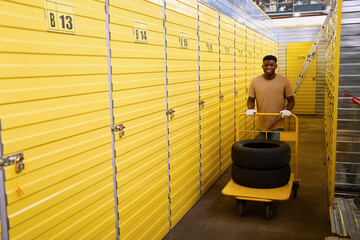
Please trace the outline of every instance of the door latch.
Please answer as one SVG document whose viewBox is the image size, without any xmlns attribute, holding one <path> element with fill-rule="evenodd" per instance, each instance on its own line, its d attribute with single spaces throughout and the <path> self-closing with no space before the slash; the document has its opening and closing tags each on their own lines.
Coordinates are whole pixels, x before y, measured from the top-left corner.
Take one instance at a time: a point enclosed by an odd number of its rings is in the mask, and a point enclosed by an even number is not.
<svg viewBox="0 0 360 240">
<path fill-rule="evenodd" d="M 170 116 L 171 119 L 175 117 L 174 116 L 175 110 L 171 109 L 170 109 L 165 113 L 169 116 Z"/>
<path fill-rule="evenodd" d="M 220 94 L 219 98 L 222 100 L 224 99 L 224 95 Z"/>
<path fill-rule="evenodd" d="M 200 99 L 199 104 L 201 107 L 204 107 L 205 101 L 201 100 Z"/>
<path fill-rule="evenodd" d="M 235 90 L 234 92 L 235 98 L 238 94 L 238 91 Z"/>
<path fill-rule="evenodd" d="M 25 167 L 23 162 L 24 158 L 23 153 L 21 152 L 7 156 L 4 157 L 0 162 L 0 166 L 5 166 L 15 165 L 15 168 L 16 172 L 20 172 L 20 171 L 24 170 Z"/>
<path fill-rule="evenodd" d="M 121 137 L 125 135 L 124 131 L 125 127 L 123 124 L 119 124 L 117 125 L 113 125 L 112 127 L 112 131 L 113 133 L 118 132 L 120 132 L 120 135 Z"/>
</svg>

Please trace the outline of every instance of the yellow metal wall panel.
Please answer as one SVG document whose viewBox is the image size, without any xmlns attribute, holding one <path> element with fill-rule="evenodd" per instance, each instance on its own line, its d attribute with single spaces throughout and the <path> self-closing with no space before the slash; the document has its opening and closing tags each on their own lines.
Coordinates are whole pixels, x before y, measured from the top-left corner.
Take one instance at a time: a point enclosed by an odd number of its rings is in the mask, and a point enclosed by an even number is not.
<svg viewBox="0 0 360 240">
<path fill-rule="evenodd" d="M 246 78 L 245 76 L 246 82 L 246 97 L 248 93 L 248 89 L 252 79 L 256 76 L 255 73 L 256 64 L 255 59 L 255 32 L 248 28 L 246 28 Z M 247 129 L 251 129 L 252 127 L 250 119 L 246 118 L 245 119 L 245 128 Z M 245 136 L 248 137 L 250 136 Z"/>
<path fill-rule="evenodd" d="M 90 127 L 95 124 L 98 127 L 106 127 L 110 116 L 106 116 L 107 111 L 104 110 L 88 113 L 77 116 L 73 116 L 66 118 L 62 118 L 35 124 L 28 126 L 13 128 L 3 132 L 3 143 L 7 145 L 4 149 L 4 154 L 7 155 L 12 153 L 21 151 L 24 149 L 30 148 L 63 138 L 67 138 L 77 134 L 84 132 L 84 128 Z M 23 136 L 22 138 L 18 138 L 19 134 Z M 63 127 L 54 128 L 54 126 L 61 126 Z M 31 112 L 27 113 L 31 115 Z"/>
<path fill-rule="evenodd" d="M 251 80 L 251 79 L 255 77 L 255 69 L 256 65 L 255 58 L 255 41 L 254 43 L 255 38 L 254 31 L 253 31 L 248 28 L 246 28 L 246 73 L 247 84 L 249 85 Z"/>
<path fill-rule="evenodd" d="M 205 101 L 204 105 L 200 107 L 201 141 L 201 186 L 202 194 L 204 194 L 220 175 L 220 152 L 219 111 L 219 43 L 218 39 L 219 35 L 219 14 L 215 11 L 201 4 L 199 6 L 199 30 L 200 64 L 200 100 Z M 211 42 L 212 48 L 208 47 Z"/>
<path fill-rule="evenodd" d="M 110 207 L 110 202 L 113 198 L 113 194 L 109 194 L 108 196 L 103 196 L 101 203 L 93 204 L 87 207 L 88 208 L 78 209 L 79 218 L 73 218 L 73 224 L 70 225 L 63 222 L 60 222 L 48 231 L 39 236 L 40 239 L 80 239 L 78 234 L 81 233 L 81 238 L 86 236 L 85 240 L 95 236 L 97 234 L 92 234 L 92 230 L 100 231 L 104 228 L 108 228 L 108 226 L 114 226 L 115 220 L 113 214 L 114 209 Z M 81 220 L 88 217 L 89 219 L 89 224 L 83 225 Z M 29 236 L 28 238 L 24 235 L 18 239 L 30 239 L 34 237 Z M 99 221 L 99 226 L 93 224 L 93 222 L 96 222 Z M 113 228 L 114 232 L 116 230 Z M 31 229 L 31 226 L 28 227 Z"/>
<path fill-rule="evenodd" d="M 160 229 L 156 228 L 156 226 L 164 225 L 163 219 L 169 216 L 168 214 L 165 214 L 161 215 L 156 217 L 158 218 L 151 217 L 146 219 L 146 223 L 148 227 L 148 228 L 143 231 L 139 231 L 139 229 L 134 228 L 133 231 L 125 234 L 130 237 L 128 238 L 130 239 L 145 239 L 143 240 L 150 239 L 159 239 L 163 238 L 169 230 L 170 229 L 166 226 L 165 226 Z M 160 209 L 165 206 L 159 205 L 153 207 L 153 209 L 156 211 Z M 125 233 L 119 233 L 121 234 L 119 235 L 123 234 Z"/>
<path fill-rule="evenodd" d="M 71 231 L 64 231 L 63 233 L 71 236 L 83 226 L 84 227 L 91 222 L 90 217 L 90 212 L 86 210 L 83 214 L 80 210 L 90 207 L 94 204 L 98 204 L 103 208 L 111 209 L 113 212 L 113 193 L 109 190 L 113 188 L 112 179 L 101 181 L 107 175 L 112 172 L 112 167 L 99 171 L 98 167 L 104 169 L 104 164 L 92 168 L 91 171 L 84 172 L 74 177 L 68 179 L 56 185 L 50 187 L 43 191 L 37 193 L 21 201 L 16 202 L 8 207 L 10 230 L 9 232 L 11 239 L 34 238 L 55 227 L 58 222 L 70 226 L 76 222 L 81 226 Z M 103 197 L 103 191 L 108 194 L 110 198 Z M 59 188 L 63 190 L 64 186 L 66 190 L 59 192 Z M 106 203 L 105 198 L 108 202 L 108 206 Z M 19 209 L 25 209 L 20 212 Z M 102 210 L 98 210 L 102 214 Z M 89 218 L 89 220 L 84 219 Z"/>
<path fill-rule="evenodd" d="M 294 114 L 315 114 L 316 83 L 316 57 L 310 67 L 296 97 L 296 104 L 293 110 Z M 312 46 L 313 42 L 306 42 L 302 43 L 287 43 L 287 76 L 292 84 L 293 86 L 296 81 L 304 62 L 305 62 L 309 50 Z"/>
<path fill-rule="evenodd" d="M 94 239 L 98 239 L 105 240 L 110 239 L 108 240 L 115 239 L 116 239 L 116 232 L 114 228 L 113 227 L 109 227 L 101 230 L 103 230 L 103 231 L 99 233 L 99 234 L 92 238 Z"/>
<path fill-rule="evenodd" d="M 172 228 L 178 222 L 200 197 L 199 166 L 199 145 L 198 82 L 197 23 L 197 3 L 194 1 L 171 1 L 166 6 L 166 36 L 167 46 L 166 50 L 167 58 L 166 62 L 167 66 L 167 89 L 168 97 L 167 99 L 168 109 L 173 109 L 175 112 L 174 116 L 168 115 L 169 140 L 170 190 L 170 196 L 171 222 Z M 184 78 L 185 73 L 188 77 Z"/>
<path fill-rule="evenodd" d="M 131 235 L 143 233 L 142 226 L 145 225 L 152 228 L 156 228 L 156 224 L 152 225 L 152 223 L 156 223 L 164 226 L 168 225 L 168 218 L 164 218 L 164 216 L 170 216 L 161 210 L 169 205 L 161 200 L 163 194 L 165 194 L 165 190 L 157 196 L 153 196 L 145 201 L 139 202 L 134 210 L 139 211 L 143 213 L 141 217 L 139 216 L 135 216 L 131 213 L 124 215 L 122 215 L 124 219 L 124 226 L 120 231 L 120 235 L 123 238 L 127 238 L 134 239 Z M 145 231 L 149 229 L 146 227 Z M 160 221 L 154 221 L 158 219 Z"/>
<path fill-rule="evenodd" d="M 328 184 L 328 194 L 331 206 L 334 199 L 336 181 L 337 157 L 338 157 L 337 150 L 339 146 L 337 142 L 341 137 L 339 135 L 338 122 L 339 114 L 338 110 L 339 102 L 339 85 L 341 84 L 339 75 L 340 73 L 340 56 L 342 49 L 340 46 L 342 27 L 341 21 L 342 15 L 342 1 L 337 1 L 334 7 L 334 14 L 332 15 L 326 30 L 326 61 L 324 95 L 324 124 L 326 147 L 327 170 Z M 346 75 L 346 71 L 352 71 L 347 69 L 343 71 Z"/>
<path fill-rule="evenodd" d="M 263 47 L 262 42 L 263 44 L 262 36 L 259 34 L 255 32 L 255 51 L 254 49 L 255 57 L 255 76 L 261 75 L 263 73 L 262 66 L 262 60 L 264 56 L 262 56 L 262 49 Z"/>
<path fill-rule="evenodd" d="M 166 161 L 167 157 L 166 148 L 166 114 L 164 67 L 163 6 L 155 2 L 138 0 L 130 2 L 126 1 L 110 1 L 109 13 L 110 17 L 112 81 L 113 82 L 114 120 L 115 124 L 122 124 L 126 127 L 124 136 L 116 135 L 115 142 L 117 173 L 119 224 L 121 239 L 131 239 L 134 235 L 148 230 L 150 222 L 156 223 L 152 228 L 164 229 L 169 227 L 168 216 L 167 166 Z M 146 33 L 147 39 L 146 43 L 136 42 L 136 23 L 141 23 L 147 26 Z M 153 218 L 160 218 L 154 222 Z"/>
<path fill-rule="evenodd" d="M 1 1 L 0 19 L 2 19 L 0 47 L 0 88 L 2 97 L 0 102 L 4 156 L 19 152 L 23 152 L 25 169 L 18 173 L 14 172 L 14 165 L 5 167 L 5 170 L 10 239 L 27 239 L 39 237 L 60 223 L 70 226 L 77 222 L 79 231 L 91 223 L 105 227 L 114 227 L 114 208 L 111 154 L 111 142 L 108 89 L 107 56 L 104 1 L 66 1 L 75 8 L 76 34 L 66 34 L 47 31 L 45 15 L 45 1 Z M 94 204 L 99 206 L 98 214 L 103 214 L 109 210 L 112 221 L 102 223 L 96 218 L 91 220 L 91 213 L 80 211 Z M 76 231 L 63 229 L 70 238 Z"/>
<path fill-rule="evenodd" d="M 247 97 L 246 86 L 247 88 L 246 81 L 246 27 L 238 23 L 235 23 L 235 116 L 237 116 L 241 113 L 245 112 L 247 108 L 246 103 Z M 243 116 L 239 123 L 241 123 L 241 129 L 244 129 L 245 127 L 243 123 L 244 121 Z M 244 136 L 240 136 L 240 139 L 244 139 Z M 235 129 L 234 132 L 235 135 Z"/>
<path fill-rule="evenodd" d="M 73 176 L 73 172 L 82 171 L 85 164 L 89 167 L 94 167 L 102 162 L 102 158 L 111 159 L 111 152 L 107 149 L 106 145 L 89 150 L 86 152 L 77 154 L 77 155 L 70 157 L 64 161 L 55 162 L 50 166 L 38 169 L 38 174 L 43 177 L 35 179 L 30 175 L 17 176 L 16 179 L 12 179 L 13 173 L 9 175 L 9 181 L 5 183 L 8 188 L 9 186 L 8 199 L 8 203 L 15 203 L 22 199 L 17 190 L 15 189 L 11 189 L 16 184 L 16 182 L 22 185 L 22 190 L 29 194 L 34 194 L 42 190 L 47 190 L 47 188 L 57 183 L 61 177 L 65 178 Z M 47 175 L 47 172 L 54 172 L 53 174 Z M 44 182 L 41 186 L 37 185 L 43 181 Z M 32 167 L 29 163 L 30 169 Z M 61 169 L 57 171 L 56 169 Z"/>
<path fill-rule="evenodd" d="M 107 76 L 105 75 L 95 75 L 83 76 L 79 76 L 74 76 L 70 79 L 65 76 L 56 76 L 43 78 L 35 77 L 30 81 L 26 78 L 17 78 L 18 88 L 14 89 L 10 85 L 15 81 L 12 79 L 1 79 L 3 87 L 1 90 L 2 97 L 1 101 L 3 104 L 8 103 L 25 102 L 33 99 L 34 95 L 36 95 L 38 99 L 47 99 L 54 98 L 55 102 L 58 97 L 79 95 L 79 97 L 87 97 L 81 95 L 84 94 L 104 92 L 108 89 Z M 16 118 L 14 117 L 8 124 L 9 124 Z M 47 85 L 51 82 L 50 86 Z M 103 79 L 100 82 L 99 79 Z"/>
<path fill-rule="evenodd" d="M 185 202 L 185 204 L 181 206 L 176 206 L 176 208 L 180 208 L 179 209 L 178 213 L 173 215 L 172 217 L 172 221 L 176 224 L 180 221 L 183 215 L 183 212 L 186 212 L 185 213 L 193 206 L 194 202 L 198 201 L 199 196 L 193 195 L 185 195 L 186 194 L 185 192 L 183 193 L 179 192 L 180 198 L 178 202 Z M 189 192 L 189 190 L 194 191 L 198 190 L 199 189 L 195 187 L 190 185 L 185 185 L 184 188 L 187 189 L 186 192 Z M 183 194 L 185 194 L 184 195 L 180 195 Z"/>
<path fill-rule="evenodd" d="M 271 45 L 270 50 L 270 54 L 276 56 L 278 56 L 278 43 L 274 42 L 276 41 L 270 40 L 270 47 Z"/>
<path fill-rule="evenodd" d="M 100 182 L 89 188 L 84 191 L 83 195 L 79 201 L 74 203 L 72 199 L 67 199 L 58 205 L 62 207 L 62 211 L 60 211 L 54 207 L 50 208 L 49 211 L 46 211 L 39 214 L 10 230 L 10 233 L 14 232 L 21 233 L 15 237 L 29 239 L 42 234 L 42 229 L 46 229 L 47 227 L 54 228 L 61 223 L 61 218 L 65 216 L 68 218 L 75 216 L 78 216 L 77 212 L 82 210 L 84 206 L 88 206 L 92 204 L 95 196 L 99 199 L 110 201 L 113 196 L 108 193 L 108 189 L 112 187 L 112 181 L 100 181 Z M 110 208 L 108 208 L 113 210 L 113 203 Z M 100 204 L 102 201 L 97 201 L 96 203 Z M 114 226 L 113 228 L 114 232 L 115 230 Z"/>
<path fill-rule="evenodd" d="M 220 87 L 220 93 L 221 97 L 220 102 L 220 119 L 221 151 L 221 174 L 231 165 L 231 147 L 234 142 L 234 118 L 235 114 L 234 110 L 235 98 L 234 94 L 235 88 L 235 64 L 234 47 L 235 31 L 234 20 L 220 13 Z"/>
</svg>

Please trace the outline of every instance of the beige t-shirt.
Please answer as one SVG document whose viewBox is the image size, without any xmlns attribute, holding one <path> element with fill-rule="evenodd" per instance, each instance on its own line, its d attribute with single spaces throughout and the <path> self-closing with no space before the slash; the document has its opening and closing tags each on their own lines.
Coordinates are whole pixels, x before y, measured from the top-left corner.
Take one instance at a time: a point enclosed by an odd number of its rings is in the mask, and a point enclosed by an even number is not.
<svg viewBox="0 0 360 240">
<path fill-rule="evenodd" d="M 285 109 L 286 97 L 291 97 L 294 93 L 290 81 L 285 77 L 281 75 L 276 74 L 275 78 L 271 80 L 267 80 L 261 75 L 254 78 L 251 82 L 249 89 L 248 96 L 256 98 L 257 106 L 257 111 L 261 113 L 279 113 L 280 111 Z M 262 130 L 272 130 L 285 127 L 284 119 L 280 116 L 259 116 L 259 123 L 257 127 Z"/>
</svg>

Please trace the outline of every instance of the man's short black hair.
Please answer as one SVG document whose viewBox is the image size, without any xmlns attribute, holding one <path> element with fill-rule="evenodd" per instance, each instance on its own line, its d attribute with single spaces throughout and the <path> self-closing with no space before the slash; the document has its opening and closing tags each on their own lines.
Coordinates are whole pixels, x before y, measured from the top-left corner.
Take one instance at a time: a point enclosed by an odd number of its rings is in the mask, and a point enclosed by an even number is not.
<svg viewBox="0 0 360 240">
<path fill-rule="evenodd" d="M 277 58 L 275 56 L 271 55 L 268 55 L 263 58 L 263 62 L 266 60 L 275 60 L 273 61 L 277 62 Z"/>
</svg>

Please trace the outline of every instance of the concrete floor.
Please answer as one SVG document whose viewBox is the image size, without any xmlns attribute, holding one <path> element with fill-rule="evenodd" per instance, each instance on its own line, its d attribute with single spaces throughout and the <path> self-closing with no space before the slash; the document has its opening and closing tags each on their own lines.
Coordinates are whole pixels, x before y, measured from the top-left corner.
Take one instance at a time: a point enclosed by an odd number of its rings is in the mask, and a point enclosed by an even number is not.
<svg viewBox="0 0 360 240">
<path fill-rule="evenodd" d="M 202 240 L 219 240 L 223 239 L 230 240 L 234 239 L 245 240 L 261 240 L 265 239 L 288 240 L 310 240 L 314 239 L 319 240 L 323 239 L 327 236 L 331 236 L 331 231 L 329 217 L 327 190 L 323 121 L 322 117 L 308 116 L 299 116 L 299 176 L 301 180 L 297 198 L 295 199 L 291 196 L 289 200 L 276 202 L 276 207 L 272 218 L 268 221 L 265 217 L 265 211 L 262 203 L 258 202 L 248 202 L 246 208 L 246 217 L 240 217 L 235 199 L 221 194 L 222 189 L 230 179 L 230 169 L 227 170 L 209 190 L 194 206 L 172 230 L 163 238 L 166 240 L 177 240 L 181 239 Z"/>
</svg>

